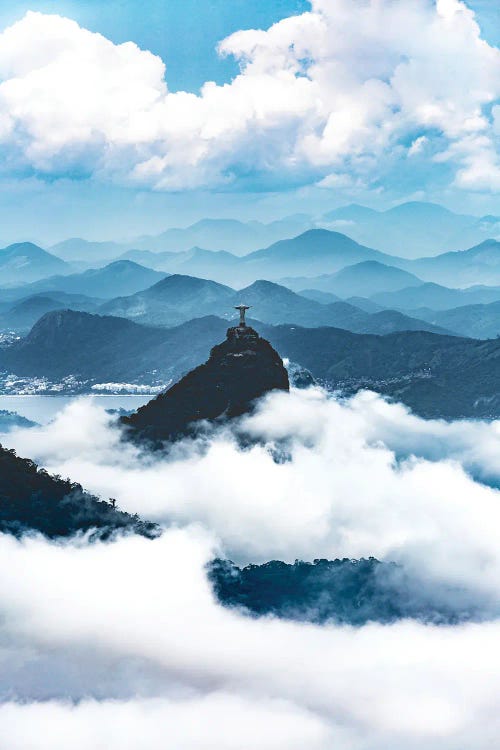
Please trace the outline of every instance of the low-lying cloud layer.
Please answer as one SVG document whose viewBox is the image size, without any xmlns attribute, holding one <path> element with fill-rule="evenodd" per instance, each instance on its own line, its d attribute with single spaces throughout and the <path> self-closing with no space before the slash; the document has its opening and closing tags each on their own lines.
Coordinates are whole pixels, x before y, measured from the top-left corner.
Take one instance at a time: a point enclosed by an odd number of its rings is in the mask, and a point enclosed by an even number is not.
<svg viewBox="0 0 500 750">
<path fill-rule="evenodd" d="M 64 17 L 31 12 L 0 35 L 0 141 L 5 154 L 4 169 L 57 177 L 94 176 L 121 183 L 169 190 L 234 185 L 320 184 L 332 188 L 377 188 L 389 175 L 418 173 L 423 180 L 437 178 L 467 190 L 495 190 L 500 184 L 500 166 L 498 158 L 500 51 L 483 40 L 473 12 L 460 0 L 360 0 L 312 0 L 310 12 L 282 20 L 267 30 L 238 31 L 220 43 L 219 53 L 232 56 L 240 63 L 240 72 L 230 84 L 218 85 L 207 80 L 199 94 L 169 91 L 163 60 L 131 43 L 118 45 Z"/>
<path fill-rule="evenodd" d="M 337 401 L 318 389 L 269 396 L 256 414 L 239 422 L 237 429 L 221 429 L 200 440 L 179 442 L 168 454 L 155 458 L 122 441 L 121 432 L 113 425 L 112 418 L 89 399 L 76 400 L 49 426 L 10 433 L 7 443 L 37 460 L 54 472 L 77 479 L 92 492 L 117 499 L 121 508 L 163 524 L 199 523 L 214 532 L 228 554 L 240 562 L 256 562 L 276 558 L 285 560 L 369 556 L 415 564 L 438 576 L 463 582 L 465 576 L 482 587 L 489 585 L 483 563 L 487 548 L 496 560 L 497 526 L 493 521 L 500 513 L 495 483 L 500 479 L 495 460 L 500 443 L 499 423 L 426 421 L 413 416 L 402 405 L 390 405 L 372 393 L 363 393 L 346 402 Z M 249 435 L 254 442 L 243 449 L 240 444 L 241 435 Z M 481 583 L 475 580 L 481 570 Z"/>
<path fill-rule="evenodd" d="M 0 565 L 10 573 L 0 579 L 0 750 L 106 747 L 194 749 L 250 747 L 323 750 L 448 750 L 492 748 L 499 729 L 496 706 L 500 675 L 498 604 L 500 600 L 500 535 L 496 462 L 500 440 L 499 424 L 426 422 L 368 392 L 342 403 L 315 389 L 273 395 L 236 427 L 177 445 L 168 455 L 149 456 L 124 443 L 108 415 L 88 398 L 75 401 L 49 426 L 11 432 L 2 442 L 105 495 L 116 497 L 121 507 L 160 521 L 167 529 L 159 539 L 127 538 L 89 545 L 84 538 L 54 545 L 36 537 L 22 541 L 0 536 Z M 217 604 L 207 580 L 205 566 L 214 555 L 225 553 L 241 561 L 369 555 L 402 562 L 428 591 L 454 590 L 461 600 L 483 608 L 486 622 L 450 627 L 426 625 L 411 621 L 357 628 L 313 625 L 247 617 Z"/>
</svg>

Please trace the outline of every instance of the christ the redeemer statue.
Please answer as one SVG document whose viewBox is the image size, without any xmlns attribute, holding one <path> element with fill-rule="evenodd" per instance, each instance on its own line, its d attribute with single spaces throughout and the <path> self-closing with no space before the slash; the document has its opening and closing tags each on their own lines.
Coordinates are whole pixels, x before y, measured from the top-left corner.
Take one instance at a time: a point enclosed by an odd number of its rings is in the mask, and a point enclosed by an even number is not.
<svg viewBox="0 0 500 750">
<path fill-rule="evenodd" d="M 239 328 L 240 327 L 244 328 L 246 327 L 245 316 L 246 310 L 250 309 L 250 306 L 247 306 L 243 304 L 241 304 L 235 307 L 236 310 L 239 310 L 240 314 Z"/>
</svg>

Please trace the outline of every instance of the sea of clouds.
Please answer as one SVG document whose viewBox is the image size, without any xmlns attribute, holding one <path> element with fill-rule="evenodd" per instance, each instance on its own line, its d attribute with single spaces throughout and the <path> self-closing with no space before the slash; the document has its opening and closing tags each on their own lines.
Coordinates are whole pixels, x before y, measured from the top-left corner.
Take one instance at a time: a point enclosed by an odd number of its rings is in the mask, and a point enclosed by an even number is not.
<svg viewBox="0 0 500 750">
<path fill-rule="evenodd" d="M 0 441 L 103 497 L 116 497 L 119 507 L 160 523 L 165 531 L 156 541 L 134 536 L 90 544 L 82 537 L 55 544 L 35 536 L 21 541 L 0 535 L 0 728 L 0 750 L 59 750 L 96 748 L 198 750 L 240 748 L 331 750 L 479 750 L 494 747 L 500 728 L 496 698 L 500 689 L 500 542 L 499 469 L 500 422 L 425 421 L 369 392 L 344 401 L 313 388 L 265 398 L 256 413 L 228 427 L 208 431 L 154 456 L 124 441 L 112 417 L 91 398 L 76 399 L 47 426 L 13 430 Z M 481 621 L 450 627 L 403 620 L 389 626 L 372 623 L 358 628 L 250 618 L 239 611 L 222 607 L 215 599 L 206 575 L 206 564 L 217 555 L 226 555 L 238 562 L 372 556 L 404 565 L 417 588 L 454 597 L 482 613 Z"/>
</svg>

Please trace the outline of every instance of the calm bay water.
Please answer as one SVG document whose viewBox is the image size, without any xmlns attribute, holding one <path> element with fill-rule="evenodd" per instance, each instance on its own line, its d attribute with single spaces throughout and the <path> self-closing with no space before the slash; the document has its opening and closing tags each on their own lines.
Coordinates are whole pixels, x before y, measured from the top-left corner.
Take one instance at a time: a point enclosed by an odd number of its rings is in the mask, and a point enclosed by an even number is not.
<svg viewBox="0 0 500 750">
<path fill-rule="evenodd" d="M 49 396 L 45 395 L 0 395 L 0 410 L 15 412 L 26 418 L 39 423 L 44 424 L 50 421 L 75 398 L 92 399 L 105 409 L 125 409 L 129 410 L 136 409 L 150 400 L 154 396 L 148 395 L 105 395 L 82 396 L 60 395 Z"/>
</svg>

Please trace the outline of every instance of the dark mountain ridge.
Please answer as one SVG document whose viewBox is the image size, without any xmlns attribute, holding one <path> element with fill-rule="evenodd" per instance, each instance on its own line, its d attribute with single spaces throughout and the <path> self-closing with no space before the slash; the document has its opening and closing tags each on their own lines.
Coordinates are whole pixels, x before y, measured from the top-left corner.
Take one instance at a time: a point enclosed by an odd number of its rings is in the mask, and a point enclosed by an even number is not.
<svg viewBox="0 0 500 750">
<path fill-rule="evenodd" d="M 88 391 L 92 383 L 113 382 L 139 383 L 153 385 L 164 384 L 179 377 L 208 356 L 211 347 L 222 338 L 227 327 L 227 321 L 212 317 L 196 319 L 180 326 L 168 329 L 143 326 L 123 318 L 95 315 L 66 310 L 61 310 L 45 314 L 35 325 L 27 336 L 6 348 L 0 349 L 0 370 L 13 372 L 22 377 L 46 377 L 54 381 L 73 375 L 84 383 L 81 390 Z"/>
<path fill-rule="evenodd" d="M 122 417 L 121 421 L 136 438 L 145 439 L 154 443 L 170 440 L 187 433 L 201 420 L 231 419 L 250 411 L 255 400 L 273 390 L 290 390 L 287 372 L 280 357 L 270 344 L 251 327 L 239 325 L 228 329 L 225 341 L 213 347 L 207 361 L 190 372 L 174 385 L 141 408 L 129 417 Z"/>
<path fill-rule="evenodd" d="M 481 341 L 420 331 L 410 331 L 385 335 L 357 334 L 331 327 L 305 328 L 294 325 L 271 326 L 257 322 L 251 322 L 281 355 L 309 370 L 315 378 L 331 387 L 351 394 L 362 388 L 369 388 L 408 404 L 417 412 L 426 416 L 451 418 L 466 417 L 488 418 L 500 416 L 500 340 Z M 214 316 L 192 320 L 177 327 L 165 329 L 142 326 L 126 320 L 66 311 L 47 314 L 24 339 L 0 350 L 0 369 L 24 376 L 59 378 L 74 375 L 83 380 L 80 390 L 87 392 L 93 383 L 116 382 L 158 385 L 177 379 L 207 358 L 210 348 L 223 339 L 228 322 Z"/>
<path fill-rule="evenodd" d="M 18 457 L 14 451 L 8 450 L 0 445 L 0 531 L 18 536 L 35 531 L 52 538 L 65 537 L 80 532 L 94 531 L 94 537 L 106 538 L 116 531 L 128 531 L 150 537 L 158 535 L 158 529 L 154 524 L 142 522 L 137 516 L 132 516 L 117 509 L 112 502 L 105 502 L 83 490 L 79 484 L 49 474 L 30 460 Z"/>
<path fill-rule="evenodd" d="M 422 331 L 393 333 L 383 336 L 359 335 L 330 328 L 319 328 L 302 330 L 297 327 L 278 326 L 270 338 L 282 354 L 311 371 L 314 377 L 334 388 L 340 388 L 349 394 L 363 388 L 368 388 L 401 401 L 423 416 L 452 418 L 463 417 L 489 418 L 500 415 L 500 339 L 484 341 L 459 337 L 438 335 Z"/>
</svg>

